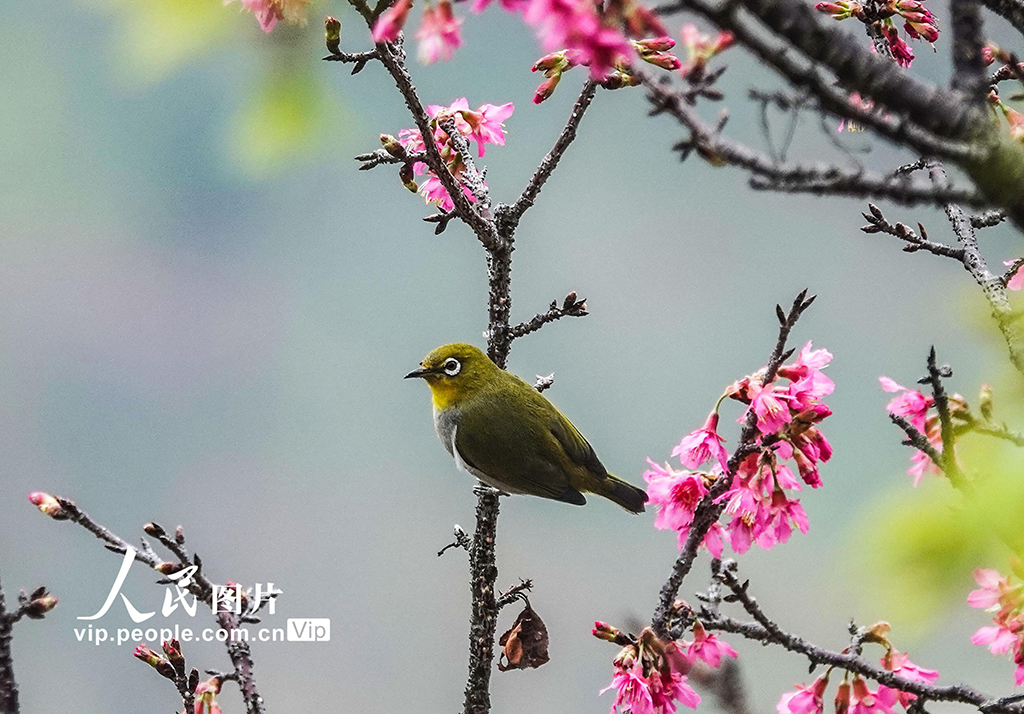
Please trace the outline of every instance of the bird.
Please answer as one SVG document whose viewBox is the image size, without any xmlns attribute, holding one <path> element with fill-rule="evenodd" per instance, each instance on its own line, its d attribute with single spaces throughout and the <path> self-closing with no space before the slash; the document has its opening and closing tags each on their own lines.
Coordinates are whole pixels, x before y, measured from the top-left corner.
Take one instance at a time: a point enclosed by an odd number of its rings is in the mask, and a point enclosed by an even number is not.
<svg viewBox="0 0 1024 714">
<path fill-rule="evenodd" d="M 605 497 L 631 513 L 643 513 L 647 495 L 645 491 L 609 473 L 600 461 L 591 445 L 569 420 L 544 396 L 531 385 L 495 364 L 482 350 L 470 344 L 454 343 L 435 348 L 420 363 L 420 367 L 404 377 L 424 379 L 431 389 L 435 430 L 440 440 L 460 468 L 487 485 L 509 494 L 528 494 L 576 505 L 586 504 L 585 492 Z"/>
</svg>

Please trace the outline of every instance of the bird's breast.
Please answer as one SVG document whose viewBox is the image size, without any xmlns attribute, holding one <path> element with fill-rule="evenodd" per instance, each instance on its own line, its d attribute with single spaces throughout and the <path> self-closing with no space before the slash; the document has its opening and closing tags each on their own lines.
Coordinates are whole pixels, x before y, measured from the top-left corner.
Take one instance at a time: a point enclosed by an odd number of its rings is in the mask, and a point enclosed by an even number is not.
<svg viewBox="0 0 1024 714">
<path fill-rule="evenodd" d="M 454 440 L 458 424 L 459 416 L 459 410 L 452 408 L 440 409 L 435 406 L 433 413 L 435 429 L 439 439 L 451 455 L 455 457 L 454 448 Z"/>
</svg>

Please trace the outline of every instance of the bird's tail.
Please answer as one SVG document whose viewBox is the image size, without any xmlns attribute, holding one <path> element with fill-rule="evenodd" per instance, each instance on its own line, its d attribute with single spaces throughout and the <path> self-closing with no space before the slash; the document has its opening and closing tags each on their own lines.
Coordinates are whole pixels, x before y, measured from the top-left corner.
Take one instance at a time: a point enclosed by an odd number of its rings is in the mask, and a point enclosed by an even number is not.
<svg viewBox="0 0 1024 714">
<path fill-rule="evenodd" d="M 644 505 L 648 499 L 646 492 L 642 489 L 632 485 L 611 474 L 607 474 L 602 482 L 601 496 L 602 495 L 632 513 L 637 514 L 645 511 Z"/>
</svg>

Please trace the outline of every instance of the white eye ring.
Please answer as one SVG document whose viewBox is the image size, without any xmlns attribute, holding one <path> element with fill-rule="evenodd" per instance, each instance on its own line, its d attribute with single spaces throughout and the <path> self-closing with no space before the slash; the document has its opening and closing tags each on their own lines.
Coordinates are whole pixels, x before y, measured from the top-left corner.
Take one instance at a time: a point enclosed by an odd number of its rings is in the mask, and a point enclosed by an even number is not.
<svg viewBox="0 0 1024 714">
<path fill-rule="evenodd" d="M 457 360 L 453 358 L 449 358 L 444 362 L 443 369 L 444 373 L 449 376 L 456 376 L 461 370 L 461 363 Z"/>
</svg>

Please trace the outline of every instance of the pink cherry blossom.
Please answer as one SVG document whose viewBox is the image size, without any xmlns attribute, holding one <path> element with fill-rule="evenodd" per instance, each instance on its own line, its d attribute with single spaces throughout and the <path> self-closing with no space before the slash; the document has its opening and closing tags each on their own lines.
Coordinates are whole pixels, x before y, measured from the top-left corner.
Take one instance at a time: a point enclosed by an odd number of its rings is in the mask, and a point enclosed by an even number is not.
<svg viewBox="0 0 1024 714">
<path fill-rule="evenodd" d="M 676 471 L 670 467 L 662 467 L 648 459 L 651 468 L 642 475 L 648 484 L 648 501 L 659 508 L 655 521 L 655 527 L 659 529 L 679 530 L 690 525 L 697 505 L 708 492 L 703 476 L 698 473 L 686 471 Z"/>
<path fill-rule="evenodd" d="M 679 456 L 684 467 L 695 468 L 714 458 L 724 471 L 728 468 L 727 463 L 730 456 L 723 446 L 724 440 L 716 433 L 719 418 L 717 411 L 713 411 L 708 417 L 703 427 L 686 435 L 672 453 L 672 456 Z"/>
<path fill-rule="evenodd" d="M 878 378 L 883 390 L 890 393 L 900 393 L 892 399 L 886 407 L 888 413 L 907 418 L 919 431 L 925 431 L 925 425 L 927 410 L 933 406 L 934 402 L 932 396 L 927 396 L 916 390 L 912 390 L 900 385 L 888 377 L 882 376 Z"/>
<path fill-rule="evenodd" d="M 412 5 L 411 0 L 398 0 L 382 13 L 374 25 L 372 35 L 374 42 L 395 42 L 403 28 Z"/>
<path fill-rule="evenodd" d="M 1007 282 L 1006 287 L 1011 290 L 1016 291 L 1024 289 L 1024 265 L 1016 270 L 1011 278 Z M 1004 261 L 1004 265 L 1009 267 L 1018 262 L 1014 260 Z"/>
<path fill-rule="evenodd" d="M 756 543 L 766 551 L 777 544 L 787 542 L 795 526 L 802 533 L 806 534 L 809 528 L 809 522 L 807 516 L 798 499 L 789 499 L 783 491 L 777 491 L 773 494 L 771 506 L 768 510 L 763 529 L 756 537 Z"/>
<path fill-rule="evenodd" d="M 581 63 L 589 66 L 592 78 L 602 79 L 608 76 L 619 62 L 633 55 L 633 49 L 621 32 L 605 23 L 590 0 L 531 0 L 524 14 L 524 20 L 536 28 L 543 44 L 548 51 L 566 48 L 577 51 Z"/>
<path fill-rule="evenodd" d="M 724 537 L 725 530 L 721 524 L 716 522 L 708 530 L 705 534 L 701 543 L 714 558 L 722 558 L 724 547 Z M 690 526 L 686 525 L 678 530 L 678 546 L 680 550 L 684 547 L 689 535 Z"/>
<path fill-rule="evenodd" d="M 892 708 L 897 703 L 897 695 L 895 690 L 880 686 L 876 691 L 872 692 L 863 678 L 856 676 L 852 684 L 852 706 L 849 714 L 894 714 Z"/>
<path fill-rule="evenodd" d="M 831 362 L 833 355 L 826 349 L 813 350 L 811 340 L 802 349 L 795 364 L 781 366 L 778 371 L 779 376 L 790 380 L 794 383 L 790 389 L 790 395 L 799 403 L 813 404 L 834 391 L 834 382 L 821 371 Z"/>
<path fill-rule="evenodd" d="M 828 675 L 826 674 L 816 679 L 810 687 L 798 683 L 794 691 L 784 693 L 776 707 L 778 714 L 823 714 L 823 696 L 828 684 Z"/>
<path fill-rule="evenodd" d="M 980 589 L 972 591 L 968 596 L 967 602 L 971 607 L 982 609 L 997 608 L 1001 599 L 1010 589 L 1008 579 L 1001 576 L 997 571 L 990 569 L 975 569 L 973 575 Z"/>
<path fill-rule="evenodd" d="M 920 667 L 909 660 L 909 655 L 893 649 L 881 658 L 882 667 L 907 680 L 927 684 L 933 684 L 939 677 L 938 671 Z M 902 706 L 906 707 L 918 697 L 911 693 L 893 689 L 892 691 Z M 890 689 L 880 685 L 879 689 Z"/>
<path fill-rule="evenodd" d="M 757 416 L 757 426 L 762 434 L 775 434 L 792 419 L 789 406 L 785 403 L 790 398 L 781 391 L 775 383 L 764 385 L 758 383 L 751 385 L 748 391 L 751 397 L 751 408 Z"/>
<path fill-rule="evenodd" d="M 612 689 L 616 689 L 616 696 L 611 706 L 611 714 L 616 714 L 616 710 L 627 711 L 631 714 L 656 714 L 649 683 L 643 675 L 643 668 L 641 663 L 638 659 L 631 667 L 627 668 L 616 667 L 611 684 L 600 691 L 600 695 Z"/>
<path fill-rule="evenodd" d="M 1018 637 L 1017 633 L 1000 624 L 999 626 L 988 626 L 979 628 L 971 639 L 972 644 L 987 646 L 992 654 L 1004 654 L 1010 651 L 1016 643 Z"/>
<path fill-rule="evenodd" d="M 436 5 L 428 4 L 423 13 L 420 27 L 416 33 L 416 38 L 419 42 L 418 51 L 418 58 L 424 63 L 429 64 L 439 60 L 447 60 L 451 58 L 454 52 L 461 44 L 461 29 L 462 20 L 455 17 L 450 0 L 440 0 Z"/>
<path fill-rule="evenodd" d="M 707 633 L 700 622 L 696 621 L 693 628 L 694 640 L 687 646 L 687 654 L 695 659 L 699 659 L 712 668 L 717 668 L 721 663 L 723 657 L 738 658 L 738 653 L 728 644 L 719 640 L 716 634 Z"/>
</svg>

